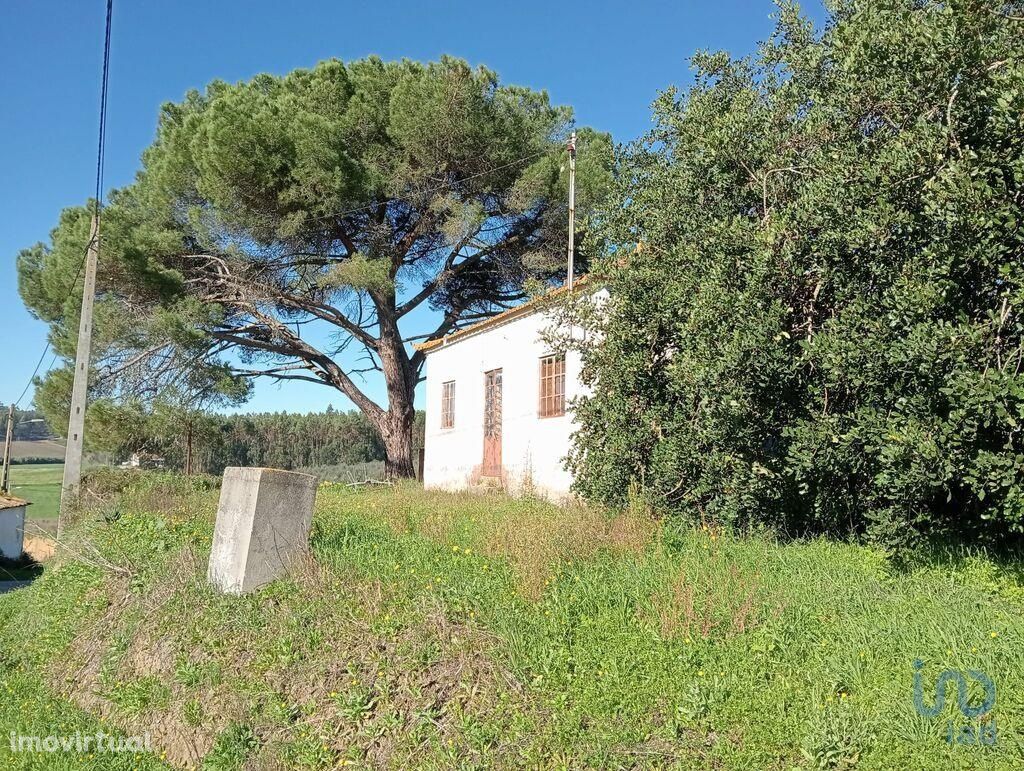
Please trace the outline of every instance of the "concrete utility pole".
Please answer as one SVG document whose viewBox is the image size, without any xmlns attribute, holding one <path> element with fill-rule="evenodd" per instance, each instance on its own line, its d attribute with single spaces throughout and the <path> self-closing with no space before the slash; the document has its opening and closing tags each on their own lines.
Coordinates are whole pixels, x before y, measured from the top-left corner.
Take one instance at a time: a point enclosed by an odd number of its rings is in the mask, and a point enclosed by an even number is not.
<svg viewBox="0 0 1024 771">
<path fill-rule="evenodd" d="M 14 405 L 10 404 L 8 412 L 8 417 L 5 442 L 3 456 L 2 481 L 0 484 L 0 492 L 9 493 L 9 472 L 10 466 L 13 435 L 14 415 Z"/>
<path fill-rule="evenodd" d="M 81 313 L 67 441 L 62 490 L 60 515 L 58 519 L 58 539 L 61 532 L 61 526 L 70 506 L 77 500 L 81 478 L 83 451 L 83 439 L 91 345 L 92 321 L 98 256 L 100 245 L 99 220 L 95 213 L 92 220 L 90 240 L 87 251 Z"/>
<path fill-rule="evenodd" d="M 571 134 L 568 145 L 569 161 L 568 243 L 568 271 L 567 284 L 568 290 L 572 292 L 574 275 L 574 239 L 575 217 L 575 175 L 576 153 L 576 131 Z"/>
</svg>

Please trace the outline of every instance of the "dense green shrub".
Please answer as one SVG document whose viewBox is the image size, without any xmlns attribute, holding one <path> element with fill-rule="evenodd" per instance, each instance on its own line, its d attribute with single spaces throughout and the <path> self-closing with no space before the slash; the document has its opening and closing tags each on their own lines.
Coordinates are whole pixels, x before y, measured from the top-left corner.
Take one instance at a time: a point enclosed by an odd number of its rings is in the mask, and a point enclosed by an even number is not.
<svg viewBox="0 0 1024 771">
<path fill-rule="evenodd" d="M 653 132 L 622 155 L 621 210 L 609 214 L 605 237 L 619 248 L 602 270 L 612 295 L 604 311 L 583 320 L 603 334 L 601 346 L 584 346 L 585 377 L 595 389 L 594 398 L 579 406 L 581 427 L 571 461 L 582 494 L 618 504 L 635 490 L 661 508 L 713 520 L 768 525 L 790 532 L 862 533 L 894 544 L 938 534 L 1001 542 L 1024 531 L 1024 373 L 1021 368 L 1024 294 L 1024 58 L 1024 8 L 1020 2 L 841 1 L 819 35 L 792 9 L 783 7 L 775 35 L 750 59 L 737 61 L 722 53 L 695 56 L 696 83 L 685 95 L 670 89 L 655 102 Z"/>
</svg>

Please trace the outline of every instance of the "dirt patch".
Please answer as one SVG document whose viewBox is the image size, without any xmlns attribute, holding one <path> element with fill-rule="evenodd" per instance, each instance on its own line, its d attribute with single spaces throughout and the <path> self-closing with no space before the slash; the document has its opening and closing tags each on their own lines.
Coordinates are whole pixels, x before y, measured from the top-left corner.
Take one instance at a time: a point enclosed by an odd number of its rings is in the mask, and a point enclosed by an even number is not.
<svg viewBox="0 0 1024 771">
<path fill-rule="evenodd" d="M 24 543 L 24 552 L 36 562 L 41 563 L 55 555 L 56 549 L 55 541 L 49 537 L 43 536 L 26 536 Z"/>
<path fill-rule="evenodd" d="M 149 734 L 154 745 L 170 764 L 193 769 L 211 749 L 218 733 L 238 712 L 222 694 L 211 692 L 202 695 L 211 719 L 198 726 L 189 725 L 182 718 L 182 705 L 187 699 L 182 687 L 174 679 L 175 654 L 173 640 L 154 635 L 152 624 L 156 617 L 153 606 L 131 590 L 127 578 L 111 576 L 102 589 L 107 599 L 107 610 L 91 624 L 82 629 L 53 675 L 57 688 L 79 707 L 129 735 Z M 144 710 L 128 719 L 110 697 L 111 683 L 133 682 L 143 678 L 152 678 L 171 690 L 166 706 Z M 111 656 L 112 642 L 131 632 L 124 654 Z M 131 624 L 140 609 L 141 618 L 133 631 Z"/>
<path fill-rule="evenodd" d="M 51 460 L 55 462 L 63 462 L 66 451 L 65 443 L 61 440 L 13 440 L 11 447 L 11 457 L 16 460 L 30 458 Z"/>
</svg>

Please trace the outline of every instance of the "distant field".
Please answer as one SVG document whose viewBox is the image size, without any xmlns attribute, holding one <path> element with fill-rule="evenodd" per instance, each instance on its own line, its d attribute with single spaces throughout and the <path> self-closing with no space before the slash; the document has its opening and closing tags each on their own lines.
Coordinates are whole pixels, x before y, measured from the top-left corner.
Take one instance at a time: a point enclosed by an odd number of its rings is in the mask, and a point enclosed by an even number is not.
<svg viewBox="0 0 1024 771">
<path fill-rule="evenodd" d="M 63 463 L 17 465 L 11 465 L 10 476 L 11 494 L 27 500 L 33 504 L 28 509 L 28 517 L 35 519 L 45 519 L 54 518 L 58 515 L 63 469 Z M 23 444 L 39 444 L 37 443 L 19 443 Z"/>
<path fill-rule="evenodd" d="M 22 441 L 12 442 L 12 458 L 16 460 L 24 458 L 51 458 L 57 461 L 63 461 L 65 454 L 65 446 L 63 442 L 54 440 Z"/>
</svg>

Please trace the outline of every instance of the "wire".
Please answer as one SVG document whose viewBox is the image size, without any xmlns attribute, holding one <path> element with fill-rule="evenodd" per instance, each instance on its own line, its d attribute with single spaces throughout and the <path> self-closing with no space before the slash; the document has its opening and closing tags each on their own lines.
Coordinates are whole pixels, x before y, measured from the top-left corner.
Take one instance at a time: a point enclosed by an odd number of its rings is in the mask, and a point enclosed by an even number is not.
<svg viewBox="0 0 1024 771">
<path fill-rule="evenodd" d="M 26 394 L 40 368 L 45 357 L 50 348 L 50 342 L 48 341 L 30 377 L 18 399 L 13 403 L 15 408 L 16 408 Z"/>
<path fill-rule="evenodd" d="M 102 199 L 104 179 L 106 130 L 109 76 L 113 0 L 107 0 L 99 116 L 99 126 L 95 191 L 94 198 L 94 215 L 98 232 L 102 209 Z M 451 188 L 457 185 L 522 164 L 547 154 L 551 150 L 545 149 L 523 157 L 511 162 L 464 177 L 441 185 L 416 192 L 416 195 L 427 195 Z M 316 222 L 343 217 L 377 208 L 380 203 L 373 203 L 351 209 L 308 218 L 306 222 Z M 76 288 L 88 258 L 88 251 L 94 244 L 99 251 L 99 239 L 93 236 L 88 243 L 77 273 L 69 292 L 62 305 L 71 297 Z M 39 360 L 22 393 L 15 403 L 15 407 L 24 397 L 35 378 L 50 346 L 48 341 Z"/>
<path fill-rule="evenodd" d="M 106 127 L 111 39 L 113 0 L 107 0 L 104 39 L 103 63 L 102 67 L 96 178 L 94 202 L 94 216 L 96 220 L 96 228 L 87 245 L 74 280 L 71 285 L 68 294 L 60 305 L 64 306 L 74 293 L 87 261 L 89 249 L 96 245 L 98 257 L 99 241 L 97 234 L 102 207 L 102 197 L 104 176 Z M 16 408 L 32 385 L 45 357 L 52 345 L 48 339 L 42 353 L 20 396 L 13 404 Z"/>
<path fill-rule="evenodd" d="M 113 0 L 107 0 L 103 58 L 99 115 L 99 124 L 95 197 L 95 213 L 98 219 L 102 206 L 102 201 L 105 155 L 106 124 L 111 43 L 111 35 Z"/>
</svg>

